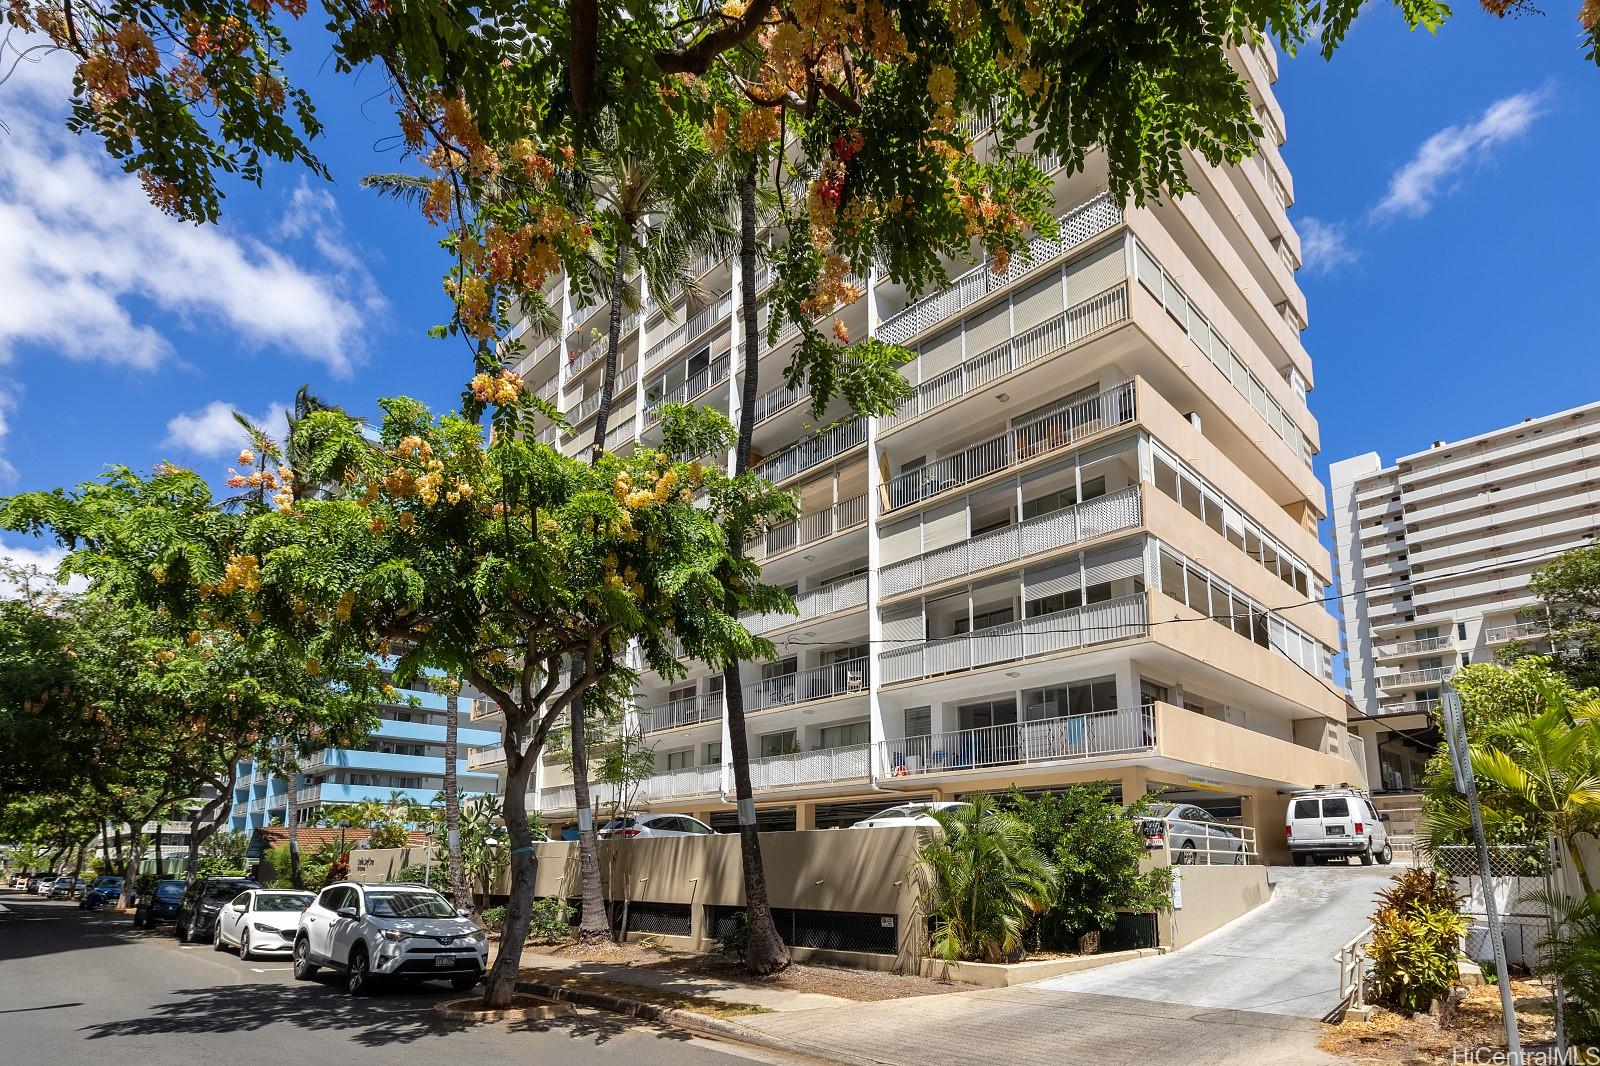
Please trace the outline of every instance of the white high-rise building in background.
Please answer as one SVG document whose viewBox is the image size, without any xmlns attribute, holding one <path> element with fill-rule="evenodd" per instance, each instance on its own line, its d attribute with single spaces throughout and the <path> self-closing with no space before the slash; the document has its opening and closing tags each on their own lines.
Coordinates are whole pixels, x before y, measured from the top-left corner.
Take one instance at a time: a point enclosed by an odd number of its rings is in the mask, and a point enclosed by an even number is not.
<svg viewBox="0 0 1600 1066">
<path fill-rule="evenodd" d="M 902 801 L 1102 779 L 1132 796 L 1155 786 L 1257 827 L 1279 849 L 1287 789 L 1359 779 L 1367 760 L 1346 728 L 1346 701 L 1331 679 L 1338 627 L 1320 599 L 1331 582 L 1331 559 L 1316 537 L 1326 495 L 1312 468 L 1320 431 L 1307 405 L 1312 363 L 1300 340 L 1307 308 L 1296 278 L 1300 241 L 1285 212 L 1292 199 L 1271 51 L 1249 48 L 1233 53 L 1267 133 L 1258 155 L 1233 168 L 1186 156 L 1194 194 L 1124 210 L 1107 193 L 1103 158 L 1075 175 L 1053 167 L 1059 235 L 1037 238 L 1002 271 L 950 262 L 951 284 L 916 298 L 881 275 L 862 279 L 867 296 L 837 313 L 852 337 L 882 337 L 918 353 L 904 371 L 914 395 L 891 417 L 853 419 L 840 404 L 813 420 L 808 397 L 782 384 L 796 331 L 763 350 L 754 446 L 759 470 L 801 499 L 802 518 L 750 545 L 768 580 L 792 591 L 799 613 L 746 620 L 778 646 L 776 661 L 745 664 L 742 678 L 758 810 L 764 828 L 841 826 Z M 607 446 L 618 450 L 659 441 L 658 407 L 666 401 L 712 405 L 738 422 L 743 360 L 737 263 L 709 260 L 696 265 L 701 291 L 627 317 Z M 721 677 L 693 662 L 682 681 L 642 675 L 636 720 L 656 758 L 637 805 L 698 815 L 719 828 L 735 825 Z M 606 307 L 577 305 L 559 278 L 547 290 L 562 317 L 558 336 L 519 325 L 526 351 L 516 368 L 532 389 L 565 410 L 575 433 L 548 426 L 542 437 L 574 454 L 591 445 L 605 355 Z M 558 755 L 540 765 L 532 800 L 555 825 L 572 816 L 573 787 Z M 500 755 L 487 747 L 470 764 L 487 770 Z"/>
<path fill-rule="evenodd" d="M 1331 464 L 1332 514 L 1343 600 L 1343 632 L 1353 702 L 1367 720 L 1356 727 L 1366 741 L 1372 785 L 1394 791 L 1418 786 L 1424 760 L 1436 741 L 1427 716 L 1447 679 L 1462 665 L 1490 659 L 1512 641 L 1545 648 L 1547 627 L 1528 583 L 1534 571 L 1568 549 L 1593 543 L 1600 526 L 1600 402 L 1519 423 L 1456 442 L 1439 441 L 1386 467 L 1375 452 Z"/>
</svg>

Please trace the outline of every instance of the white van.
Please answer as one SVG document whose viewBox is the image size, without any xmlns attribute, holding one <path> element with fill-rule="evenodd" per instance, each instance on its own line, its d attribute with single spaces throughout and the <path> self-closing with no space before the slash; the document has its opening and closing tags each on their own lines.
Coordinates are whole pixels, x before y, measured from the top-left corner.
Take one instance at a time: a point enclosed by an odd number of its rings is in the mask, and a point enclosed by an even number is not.
<svg viewBox="0 0 1600 1066">
<path fill-rule="evenodd" d="M 1364 791 L 1345 787 L 1303 790 L 1292 793 L 1286 815 L 1286 842 L 1296 865 L 1303 866 L 1311 859 L 1358 856 L 1363 865 L 1371 865 L 1374 860 L 1386 865 L 1392 860 L 1392 852 L 1384 823 L 1388 818 L 1376 811 Z"/>
</svg>

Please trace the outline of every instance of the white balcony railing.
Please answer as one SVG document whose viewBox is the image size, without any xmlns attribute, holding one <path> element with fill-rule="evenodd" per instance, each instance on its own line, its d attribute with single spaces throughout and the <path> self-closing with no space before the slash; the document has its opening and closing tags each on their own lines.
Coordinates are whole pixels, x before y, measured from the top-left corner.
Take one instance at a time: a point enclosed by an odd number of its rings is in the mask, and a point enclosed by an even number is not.
<svg viewBox="0 0 1600 1066">
<path fill-rule="evenodd" d="M 797 403 L 809 397 L 809 391 L 801 387 L 793 387 L 783 384 L 769 390 L 758 397 L 754 407 L 754 422 L 758 424 L 793 406 Z"/>
<path fill-rule="evenodd" d="M 614 451 L 622 444 L 633 440 L 635 435 L 635 420 L 632 416 L 621 423 L 608 429 L 605 442 L 605 448 L 609 451 Z"/>
<path fill-rule="evenodd" d="M 467 764 L 469 770 L 475 770 L 502 765 L 505 761 L 505 755 L 503 745 L 497 744 L 469 748 L 467 754 Z"/>
<path fill-rule="evenodd" d="M 1048 415 L 971 446 L 960 452 L 906 472 L 890 479 L 888 507 L 892 510 L 921 501 L 1071 444 L 1107 429 L 1132 422 L 1135 416 L 1135 383 L 1127 381 Z"/>
<path fill-rule="evenodd" d="M 295 804 L 300 807 L 315 805 L 321 803 L 322 785 L 313 785 L 297 789 L 294 794 Z"/>
<path fill-rule="evenodd" d="M 1439 700 L 1422 700 L 1385 704 L 1379 705 L 1372 717 L 1407 714 L 1429 714 L 1439 706 Z"/>
<path fill-rule="evenodd" d="M 1115 287 L 1079 303 L 1060 314 L 945 372 L 918 385 L 895 413 L 884 418 L 883 427 L 886 432 L 916 417 L 955 401 L 984 387 L 994 380 L 1032 362 L 1077 343 L 1105 329 L 1128 319 L 1127 282 L 1120 282 Z"/>
<path fill-rule="evenodd" d="M 1453 644 L 1453 639 L 1447 635 L 1400 642 L 1396 644 L 1378 648 L 1378 655 L 1385 657 L 1391 657 L 1415 655 L 1450 648 Z"/>
<path fill-rule="evenodd" d="M 1449 678 L 1454 673 L 1455 667 L 1436 667 L 1404 671 L 1394 674 L 1377 676 L 1377 683 L 1380 688 L 1392 688 L 1425 685 L 1439 683 Z"/>
<path fill-rule="evenodd" d="M 776 483 L 783 481 L 829 460 L 866 442 L 867 419 L 861 415 L 850 420 L 834 425 L 823 431 L 805 438 L 761 461 L 755 468 L 758 473 Z"/>
<path fill-rule="evenodd" d="M 1489 644 L 1503 643 L 1515 640 L 1527 640 L 1533 638 L 1541 638 L 1546 636 L 1548 628 L 1543 622 L 1524 622 L 1502 627 L 1493 628 L 1485 630 L 1485 641 Z"/>
<path fill-rule="evenodd" d="M 783 788 L 868 778 L 870 771 L 870 744 L 862 744 L 763 758 L 750 761 L 751 787 L 759 789 Z"/>
<path fill-rule="evenodd" d="M 642 782 L 628 800 L 635 804 L 644 804 L 711 795 L 721 792 L 721 765 L 708 765 L 664 772 L 653 775 Z M 538 796 L 538 809 L 542 811 L 572 811 L 575 806 L 575 793 L 572 784 L 543 789 Z M 616 804 L 615 787 L 596 782 L 590 786 L 590 802 L 593 809 L 602 811 Z"/>
<path fill-rule="evenodd" d="M 771 677 L 745 686 L 745 710 L 754 711 L 794 705 L 866 691 L 868 662 L 865 656 L 846 661 Z"/>
<path fill-rule="evenodd" d="M 724 704 L 720 693 L 689 697 L 642 709 L 636 713 L 643 732 L 654 732 L 707 722 L 721 720 Z"/>
<path fill-rule="evenodd" d="M 724 294 L 716 299 L 711 305 L 674 328 L 652 345 L 646 355 L 644 362 L 646 366 L 653 366 L 658 359 L 677 350 L 705 333 L 716 323 L 728 317 L 731 306 L 731 294 Z"/>
<path fill-rule="evenodd" d="M 570 425 L 576 426 L 597 414 L 604 392 L 598 390 L 587 396 L 566 413 Z M 613 406 L 618 406 L 622 402 L 631 398 L 630 392 L 637 380 L 637 367 L 630 367 L 617 374 L 613 387 Z"/>
<path fill-rule="evenodd" d="M 916 680 L 1139 636 L 1147 632 L 1147 600 L 1141 593 L 1131 596 L 979 630 L 972 633 L 930 640 L 879 654 L 881 681 L 885 684 Z"/>
<path fill-rule="evenodd" d="M 686 403 L 692 401 L 716 385 L 727 379 L 730 362 L 729 354 L 724 354 L 711 361 L 709 365 L 689 376 L 684 382 L 652 399 L 647 395 L 645 409 L 645 420 L 647 425 L 653 425 L 659 418 L 659 410 L 662 405 L 674 403 Z"/>
<path fill-rule="evenodd" d="M 1059 232 L 1055 238 L 1035 237 L 1025 249 L 1013 255 L 1006 273 L 996 274 L 986 261 L 957 278 L 944 289 L 918 300 L 882 323 L 877 335 L 890 343 L 901 344 L 970 306 L 989 293 L 1010 285 L 1014 280 L 1122 222 L 1122 210 L 1108 193 L 1103 193 L 1060 216 Z"/>
<path fill-rule="evenodd" d="M 913 777 L 988 767 L 1065 762 L 1153 751 L 1156 741 L 1156 719 L 1153 705 L 1065 715 L 1024 722 L 989 726 L 878 742 L 877 769 L 881 776 L 893 778 Z"/>
<path fill-rule="evenodd" d="M 920 587 L 1006 564 L 1074 543 L 1137 526 L 1142 520 L 1140 488 L 1136 485 L 919 555 L 914 558 L 880 567 L 880 596 L 892 596 Z"/>
<path fill-rule="evenodd" d="M 797 520 L 771 529 L 748 545 L 749 556 L 759 561 L 816 541 L 838 532 L 864 525 L 867 518 L 867 495 L 863 494 L 802 516 Z"/>
<path fill-rule="evenodd" d="M 758 635 L 780 627 L 863 605 L 867 596 L 867 578 L 864 574 L 819 588 L 795 597 L 796 614 L 749 614 L 741 616 L 741 621 L 751 633 Z"/>
</svg>

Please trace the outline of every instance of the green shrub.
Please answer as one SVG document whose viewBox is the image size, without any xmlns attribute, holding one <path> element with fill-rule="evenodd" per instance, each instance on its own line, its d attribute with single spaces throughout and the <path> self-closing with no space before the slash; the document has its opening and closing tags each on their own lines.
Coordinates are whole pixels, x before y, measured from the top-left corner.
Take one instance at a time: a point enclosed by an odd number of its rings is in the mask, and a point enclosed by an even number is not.
<svg viewBox="0 0 1600 1066">
<path fill-rule="evenodd" d="M 196 877 L 222 877 L 243 876 L 244 871 L 239 867 L 235 865 L 226 857 L 218 855 L 207 855 L 201 857 L 196 868 Z"/>
<path fill-rule="evenodd" d="M 449 872 L 447 867 L 436 862 L 430 865 L 418 863 L 405 866 L 397 874 L 398 881 L 425 885 L 438 891 L 446 891 L 449 887 Z"/>
<path fill-rule="evenodd" d="M 1148 796 L 1125 808 L 1110 798 L 1110 786 L 1102 783 L 1069 786 L 1030 798 L 1013 789 L 1007 803 L 1029 827 L 1034 847 L 1053 862 L 1060 874 L 1059 886 L 1033 927 L 1034 947 L 1052 950 L 1075 950 L 1079 935 L 1114 929 L 1119 911 L 1144 914 L 1162 911 L 1170 905 L 1171 869 L 1166 867 L 1140 870 L 1147 851 L 1135 820 L 1148 805 Z"/>
<path fill-rule="evenodd" d="M 1589 1046 L 1600 1044 L 1600 892 L 1575 901 L 1560 895 L 1540 894 L 1533 897 L 1557 916 L 1553 932 L 1540 941 L 1538 947 L 1545 960 L 1544 974 L 1560 980 L 1565 997 L 1565 1020 L 1568 1036 L 1580 1045 Z"/>
<path fill-rule="evenodd" d="M 397 823 L 386 823 L 372 829 L 367 840 L 367 847 L 374 850 L 396 849 L 405 847 L 408 841 L 408 833 L 405 827 Z"/>
<path fill-rule="evenodd" d="M 1372 961 L 1376 1002 L 1406 1015 L 1428 1010 L 1435 999 L 1447 993 L 1457 982 L 1461 938 L 1467 933 L 1468 921 L 1460 911 L 1460 900 L 1448 879 L 1432 869 L 1413 869 L 1396 876 L 1390 888 L 1379 894 L 1380 906 L 1373 918 L 1374 934 L 1367 953 Z"/>
<path fill-rule="evenodd" d="M 734 913 L 733 927 L 718 939 L 720 949 L 725 955 L 743 959 L 748 949 L 749 939 L 749 923 L 747 910 L 740 910 Z"/>
<path fill-rule="evenodd" d="M 502 905 L 485 909 L 480 916 L 480 922 L 487 930 L 498 933 L 503 929 L 508 909 Z"/>
<path fill-rule="evenodd" d="M 539 943 L 554 943 L 568 939 L 571 935 L 571 908 L 566 899 L 559 897 L 541 897 L 533 901 L 527 941 Z"/>
<path fill-rule="evenodd" d="M 1045 910 L 1058 896 L 1060 879 L 1056 866 L 1035 847 L 1029 825 L 1015 814 L 998 809 L 991 796 L 981 793 L 969 797 L 966 805 L 933 813 L 943 831 L 931 835 L 918 849 L 917 857 L 924 885 L 923 902 L 934 924 L 929 953 L 941 959 L 995 962 L 1014 961 L 1023 956 L 1024 934 L 1031 919 Z"/>
</svg>

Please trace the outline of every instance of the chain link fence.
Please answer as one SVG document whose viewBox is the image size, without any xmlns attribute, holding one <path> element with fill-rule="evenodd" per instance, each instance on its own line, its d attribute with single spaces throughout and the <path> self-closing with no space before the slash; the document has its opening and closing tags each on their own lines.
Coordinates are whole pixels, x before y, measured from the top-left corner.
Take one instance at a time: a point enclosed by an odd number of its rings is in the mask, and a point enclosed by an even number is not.
<svg viewBox="0 0 1600 1066">
<path fill-rule="evenodd" d="M 1492 892 L 1503 926 L 1507 965 L 1532 972 L 1540 969 L 1542 961 L 1538 944 L 1552 933 L 1552 916 L 1539 898 L 1553 890 L 1556 871 L 1552 849 L 1546 844 L 1489 846 L 1490 878 L 1486 885 L 1475 846 L 1424 847 L 1420 842 L 1414 853 L 1414 865 L 1436 868 L 1451 878 L 1457 890 L 1465 899 L 1462 909 L 1471 921 L 1464 950 L 1468 958 L 1479 961 L 1492 959 L 1494 954 L 1488 931 L 1486 912 L 1488 893 Z"/>
</svg>

